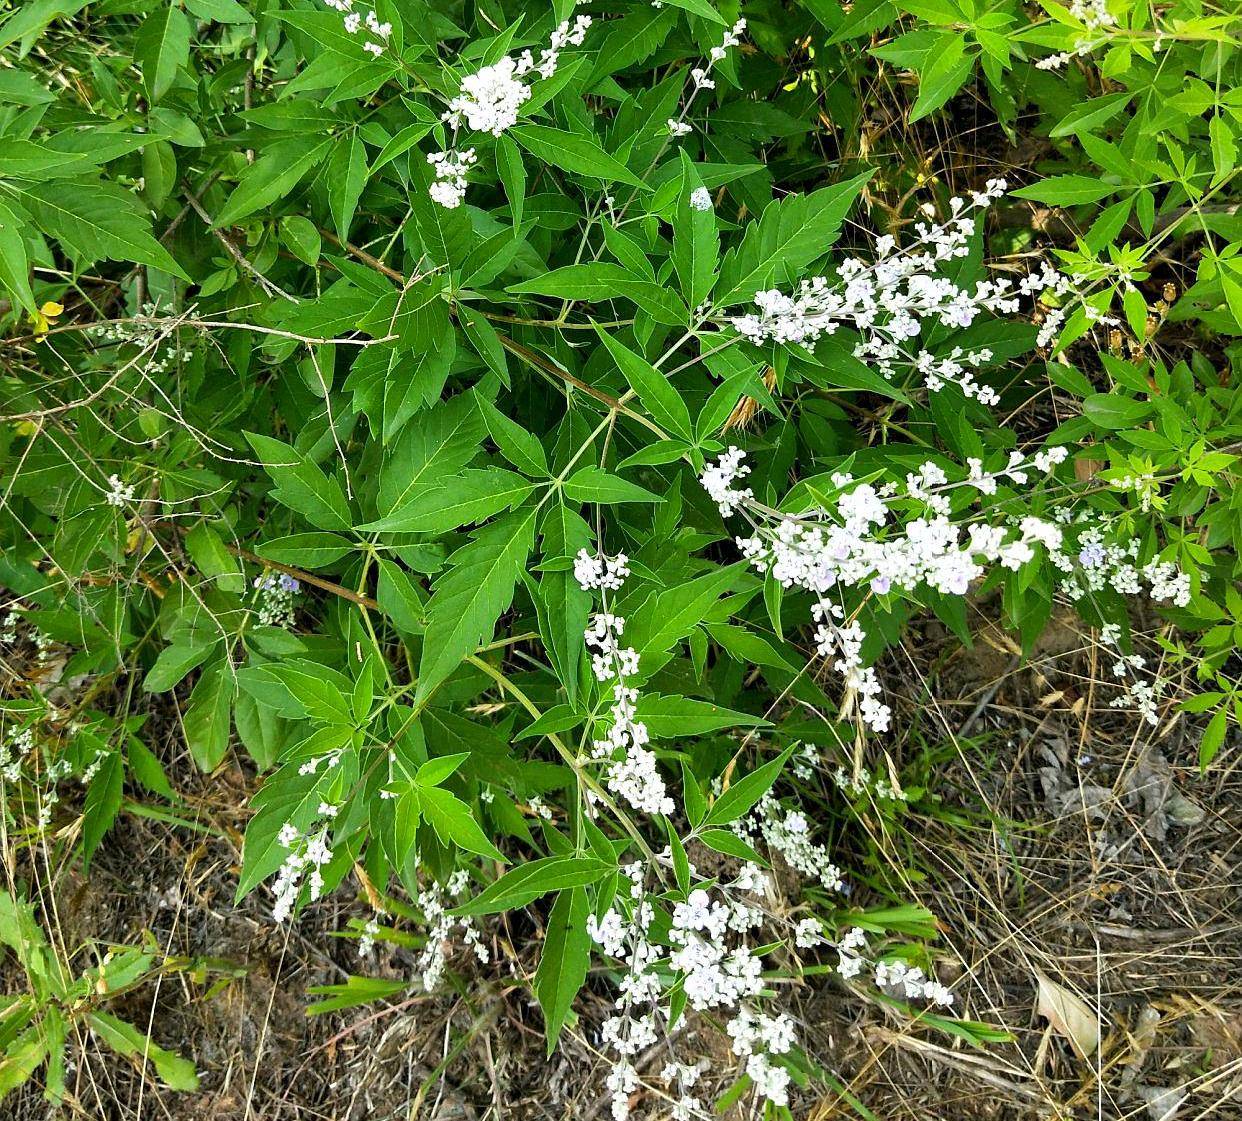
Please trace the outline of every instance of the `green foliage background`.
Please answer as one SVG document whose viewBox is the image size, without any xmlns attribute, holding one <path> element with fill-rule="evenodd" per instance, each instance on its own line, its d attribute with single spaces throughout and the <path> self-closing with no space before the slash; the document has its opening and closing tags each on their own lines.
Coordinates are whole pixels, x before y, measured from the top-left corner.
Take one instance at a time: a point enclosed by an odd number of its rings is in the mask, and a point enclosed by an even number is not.
<svg viewBox="0 0 1242 1121">
<path fill-rule="evenodd" d="M 642 659 L 642 706 L 696 838 L 731 819 L 703 793 L 732 764 L 759 776 L 795 741 L 841 753 L 859 734 L 848 720 L 809 721 L 800 702 L 832 717 L 839 699 L 806 672 L 806 608 L 739 563 L 727 529 L 695 479 L 705 460 L 734 442 L 751 452 L 755 495 L 775 506 L 793 484 L 841 469 L 893 481 L 929 457 L 994 456 L 1035 438 L 1074 449 L 1040 509 L 1071 495 L 1192 574 L 1195 595 L 1166 654 L 1196 668 L 1206 767 L 1238 724 L 1238 572 L 1242 222 L 1235 209 L 1241 111 L 1237 11 L 1200 3 L 1113 2 L 1114 26 L 1096 30 L 1053 0 L 747 3 L 587 4 L 595 24 L 503 137 L 470 136 L 479 156 L 464 206 L 448 211 L 429 200 L 427 154 L 445 146 L 441 114 L 467 72 L 544 40 L 571 6 L 379 0 L 393 35 L 382 57 L 367 56 L 334 12 L 310 0 L 30 0 L 0 15 L 0 287 L 6 292 L 0 411 L 0 584 L 17 615 L 69 652 L 65 675 L 91 681 L 71 712 L 56 711 L 37 681 L 9 694 L 5 720 L 42 728 L 40 778 L 57 758 L 89 779 L 79 845 L 87 861 L 135 788 L 177 806 L 140 714 L 142 693 L 172 695 L 193 763 L 209 772 L 239 751 L 260 775 L 237 891 L 250 892 L 282 863 L 281 825 L 309 826 L 323 800 L 340 804 L 329 890 L 359 861 L 381 893 L 465 865 L 477 881 L 474 914 L 516 907 L 559 890 L 552 926 L 572 933 L 640 829 L 616 806 L 597 823 L 583 812 L 583 791 L 598 789 L 573 746 L 603 712 L 581 641 L 592 603 L 570 572 L 579 548 L 628 553 L 635 573 L 615 604 Z M 1043 245 L 1084 281 L 1054 352 L 1035 352 L 1033 323 L 979 323 L 970 341 L 993 348 L 998 407 L 881 378 L 835 337 L 806 352 L 734 346 L 694 309 L 744 311 L 755 291 L 815 274 L 830 255 L 894 231 L 999 173 L 1015 183 L 958 273 L 959 283 L 1020 266 Z M 1051 571 L 993 583 L 1007 624 L 1029 651 L 1054 609 Z M 870 659 L 897 642 L 912 613 L 933 611 L 968 641 L 966 609 L 930 596 L 865 606 Z M 669 139 L 695 67 L 739 14 L 749 28 L 691 109 L 692 134 Z M 293 629 L 260 624 L 252 579 L 267 568 L 301 581 Z M 554 1037 L 583 972 L 563 940 L 538 989 Z M 1107 482 L 1142 473 L 1162 484 L 1153 509 Z M 1083 605 L 1088 624 L 1126 617 L 1121 601 Z M 1090 50 L 1054 71 L 1034 63 L 1089 39 Z M 29 829 L 29 798 L 12 792 L 5 813 Z M 557 806 L 551 821 L 525 812 L 535 796 Z M 339 765 L 307 773 L 303 762 L 339 751 Z M 708 215 L 686 205 L 700 185 L 713 196 Z M 114 506 L 112 475 L 133 493 Z"/>
</svg>

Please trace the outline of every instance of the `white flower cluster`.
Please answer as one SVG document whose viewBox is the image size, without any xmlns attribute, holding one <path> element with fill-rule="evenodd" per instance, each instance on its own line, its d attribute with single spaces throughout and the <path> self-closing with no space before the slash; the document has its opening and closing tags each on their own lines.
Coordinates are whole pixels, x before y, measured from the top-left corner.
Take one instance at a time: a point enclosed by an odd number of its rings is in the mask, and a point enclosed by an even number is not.
<svg viewBox="0 0 1242 1121">
<path fill-rule="evenodd" d="M 707 464 L 700 478 L 701 484 L 718 507 L 723 517 L 729 517 L 743 504 L 754 497 L 752 488 L 737 488 L 734 483 L 750 474 L 750 467 L 744 463 L 744 453 L 734 445 L 719 455 L 716 462 Z"/>
<path fill-rule="evenodd" d="M 689 97 L 678 116 L 667 120 L 667 126 L 670 136 L 675 139 L 685 136 L 692 131 L 692 126 L 685 119 L 697 94 L 702 90 L 714 89 L 716 84 L 711 74 L 716 65 L 726 57 L 729 49 L 738 45 L 747 25 L 745 19 L 739 18 L 731 28 L 725 31 L 721 43 L 710 49 L 708 59 L 705 66 L 691 68 L 691 75 L 694 85 Z"/>
<path fill-rule="evenodd" d="M 20 778 L 23 759 L 34 749 L 34 731 L 32 727 L 13 727 L 7 738 L 0 740 L 0 777 L 9 782 L 17 782 Z"/>
<path fill-rule="evenodd" d="M 1115 480 L 1114 485 L 1118 489 L 1124 491 L 1132 491 L 1138 496 L 1141 511 L 1145 513 L 1150 511 L 1153 504 L 1160 494 L 1159 484 L 1153 475 L 1149 473 L 1141 473 L 1137 475 L 1129 474 Z"/>
<path fill-rule="evenodd" d="M 712 197 L 706 187 L 698 187 L 691 194 L 688 201 L 691 208 L 696 211 L 703 212 L 707 212 L 713 209 Z"/>
<path fill-rule="evenodd" d="M 436 178 L 429 187 L 430 197 L 439 204 L 450 210 L 459 206 L 465 195 L 469 170 L 477 161 L 476 151 L 473 147 L 460 150 L 453 149 L 429 154 L 427 158 Z"/>
<path fill-rule="evenodd" d="M 1039 60 L 1035 64 L 1037 69 L 1048 71 L 1058 70 L 1075 57 L 1084 56 L 1108 41 L 1108 35 L 1092 37 L 1090 33 L 1104 31 L 1117 25 L 1117 19 L 1108 9 L 1107 0 L 1071 0 L 1068 11 L 1070 16 L 1081 23 L 1085 33 L 1076 39 L 1071 51 L 1060 52 Z M 1152 49 L 1158 53 L 1161 48 L 1161 40 L 1158 34 Z"/>
<path fill-rule="evenodd" d="M 131 484 L 126 484 L 117 474 L 113 474 L 108 477 L 109 491 L 105 493 L 105 499 L 108 505 L 116 508 L 120 508 L 132 502 L 135 495 L 135 486 Z"/>
<path fill-rule="evenodd" d="M 895 778 L 887 778 L 883 776 L 873 777 L 870 771 L 862 766 L 849 773 L 842 767 L 838 767 L 833 777 L 834 784 L 844 793 L 853 798 L 868 795 L 880 801 L 897 802 L 906 802 L 908 797 Z"/>
<path fill-rule="evenodd" d="M 359 958 L 364 960 L 373 956 L 376 939 L 380 932 L 380 924 L 377 917 L 372 917 L 363 926 L 358 940 L 357 953 Z"/>
<path fill-rule="evenodd" d="M 447 952 L 454 930 L 459 931 L 466 945 L 470 947 L 480 962 L 487 963 L 490 959 L 490 951 L 482 941 L 481 934 L 472 917 L 449 914 L 449 899 L 461 896 L 469 886 L 469 874 L 463 870 L 456 870 L 449 878 L 446 885 L 442 886 L 434 881 L 420 890 L 413 904 L 422 912 L 428 928 L 426 942 L 418 957 L 417 964 L 425 990 L 432 991 L 440 985 L 447 963 Z"/>
<path fill-rule="evenodd" d="M 165 373 L 191 355 L 192 351 L 179 345 L 175 333 L 182 320 L 180 316 L 163 314 L 157 301 L 143 303 L 138 315 L 125 319 L 97 323 L 87 328 L 86 333 L 104 344 L 130 344 L 150 353 L 141 368 L 149 376 Z"/>
<path fill-rule="evenodd" d="M 1072 602 L 1108 588 L 1125 597 L 1135 597 L 1143 593 L 1143 580 L 1147 581 L 1147 593 L 1155 602 L 1170 602 L 1177 607 L 1186 607 L 1191 601 L 1191 578 L 1170 562 L 1152 561 L 1140 566 L 1138 559 L 1141 543 L 1137 537 L 1120 541 L 1106 541 L 1104 531 L 1097 526 L 1089 525 L 1078 532 L 1076 540 L 1077 554 L 1071 554 L 1058 547 L 1050 550 L 1052 561 L 1061 574 L 1060 588 Z"/>
<path fill-rule="evenodd" d="M 828 891 L 844 892 L 846 888 L 841 870 L 835 863 L 826 847 L 813 840 L 810 822 L 801 810 L 787 809 L 769 792 L 761 799 L 747 816 L 734 823 L 733 830 L 739 837 L 749 843 L 758 837 L 772 850 L 779 852 L 790 867 L 806 878 L 816 880 Z"/>
<path fill-rule="evenodd" d="M 339 808 L 324 802 L 319 804 L 318 811 L 319 825 L 302 834 L 290 821 L 283 824 L 276 840 L 288 853 L 278 872 L 273 887 L 274 894 L 273 919 L 277 924 L 284 922 L 290 915 L 296 905 L 304 885 L 309 887 L 309 898 L 313 902 L 320 897 L 324 883 L 321 869 L 332 860 L 328 837 L 332 821 Z"/>
<path fill-rule="evenodd" d="M 603 782 L 607 789 L 635 809 L 650 814 L 671 814 L 675 808 L 657 764 L 656 755 L 645 746 L 650 741 L 647 726 L 636 718 L 638 691 L 627 684 L 627 680 L 638 672 L 638 654 L 633 648 L 620 645 L 626 621 L 608 611 L 605 601 L 605 610 L 595 615 L 585 633 L 586 644 L 592 655 L 593 672 L 598 681 L 611 684 L 613 700 L 609 713 L 609 726 L 606 735 L 591 744 L 591 756 L 604 763 Z M 575 574 L 583 589 L 616 590 L 628 572 L 625 556 L 593 558 L 583 549 L 575 560 Z"/>
<path fill-rule="evenodd" d="M 993 358 L 986 347 L 967 352 L 958 346 L 941 356 L 911 345 L 928 323 L 959 330 L 970 326 L 980 314 L 1011 315 L 1019 309 L 1021 296 L 1035 297 L 1047 290 L 1064 291 L 1069 282 L 1046 264 L 1015 284 L 1007 278 L 979 281 L 971 291 L 939 274 L 943 264 L 967 255 L 976 220 L 968 211 L 985 209 L 1006 190 L 1005 180 L 989 180 L 984 191 L 974 193 L 969 202 L 958 197 L 951 200 L 952 217 L 945 224 L 916 224 L 914 242 L 900 251 L 893 236 L 878 237 L 872 264 L 849 257 L 836 268 L 834 277 L 817 277 L 803 281 L 792 296 L 776 290 L 761 291 L 753 298 L 758 311 L 728 319 L 734 328 L 753 343 L 810 343 L 844 325 L 862 335 L 854 351 L 856 358 L 874 365 L 885 378 L 893 379 L 900 364 L 918 372 L 931 392 L 951 383 L 986 405 L 996 403 L 996 392 L 976 381 L 974 370 Z"/>
<path fill-rule="evenodd" d="M 585 548 L 579 550 L 574 562 L 574 575 L 576 580 L 584 590 L 618 590 L 629 575 L 628 558 L 623 552 L 614 557 L 600 556 L 592 556 Z"/>
<path fill-rule="evenodd" d="M 725 31 L 721 44 L 710 49 L 707 66 L 699 68 L 692 68 L 691 73 L 696 89 L 715 89 L 715 81 L 709 76 L 715 65 L 726 57 L 728 49 L 739 45 L 741 36 L 747 27 L 745 19 L 738 19 L 732 27 Z"/>
<path fill-rule="evenodd" d="M 33 785 L 38 808 L 36 829 L 42 831 L 50 825 L 53 808 L 61 800 L 56 784 L 69 776 L 72 770 L 69 760 L 63 757 L 45 762 L 41 768 L 36 765 L 40 755 L 36 752 L 36 724 L 12 726 L 6 735 L 0 735 L 0 784 L 17 783 L 24 778 Z M 100 750 L 81 778 L 84 786 L 98 772 L 108 752 Z M 33 763 L 23 777 L 23 766 L 28 760 Z M 47 786 L 40 788 L 38 781 L 39 771 Z M 54 708 L 48 713 L 53 719 L 57 716 Z M 69 731 L 77 730 L 77 724 L 70 724 Z"/>
<path fill-rule="evenodd" d="M 661 1077 L 670 1087 L 676 1089 L 676 1100 L 673 1105 L 670 1116 L 672 1121 L 689 1121 L 709 1115 L 700 1099 L 691 1093 L 702 1076 L 710 1067 L 710 1061 L 701 1057 L 695 1064 L 688 1064 L 677 1062 L 667 1063 L 661 1071 Z"/>
<path fill-rule="evenodd" d="M 542 820 L 549 821 L 553 819 L 553 811 L 538 794 L 529 796 L 527 803 L 527 811 L 533 816 Z"/>
<path fill-rule="evenodd" d="M 762 912 L 738 894 L 767 890 L 767 878 L 761 869 L 747 864 L 731 885 L 718 887 L 716 899 L 705 887 L 690 891 L 684 902 L 675 903 L 668 926 L 667 951 L 653 940 L 657 925 L 654 906 L 644 887 L 642 866 L 636 862 L 622 868 L 629 882 L 629 894 L 600 917 L 588 917 L 588 933 L 606 954 L 625 963 L 628 969 L 620 982 L 614 1013 L 601 1027 L 601 1040 L 615 1056 L 607 1081 L 614 1121 L 623 1121 L 630 1113 L 629 1096 L 641 1085 L 633 1057 L 657 1043 L 672 1014 L 665 1002 L 670 988 L 662 976 L 671 968 L 689 1003 L 695 1010 L 733 1009 L 727 1028 L 735 1054 L 742 1058 L 759 1096 L 780 1106 L 788 1103 L 789 1072 L 778 1060 L 796 1046 L 796 1034 L 790 1017 L 762 1015 L 751 1003 L 763 991 L 762 960 L 746 945 L 745 936 L 763 923 Z M 672 1116 L 682 1118 L 702 1115 L 701 1102 L 690 1092 L 702 1071 L 674 1063 L 665 1066 L 662 1076 L 679 1091 Z"/>
<path fill-rule="evenodd" d="M 1112 667 L 1113 676 L 1121 680 L 1134 675 L 1126 684 L 1123 692 L 1109 702 L 1110 708 L 1133 708 L 1150 726 L 1157 726 L 1159 722 L 1158 703 L 1167 690 L 1169 682 L 1157 673 L 1146 681 L 1138 675 L 1146 668 L 1147 659 L 1139 654 L 1125 654 L 1121 648 L 1121 627 L 1117 624 L 1105 623 L 1100 632 L 1100 641 L 1104 645 L 1111 648 L 1116 659 Z"/>
<path fill-rule="evenodd" d="M 90 764 L 84 770 L 79 778 L 81 785 L 88 786 L 95 777 L 101 768 L 103 763 L 107 757 L 107 752 L 99 748 L 95 753 Z"/>
<path fill-rule="evenodd" d="M 463 79 L 458 94 L 451 100 L 442 120 L 451 126 L 455 136 L 463 124 L 471 130 L 499 137 L 517 122 L 521 107 L 531 96 L 530 82 L 538 78 L 548 79 L 556 72 L 561 52 L 566 46 L 581 46 L 592 21 L 589 15 L 577 15 L 572 23 L 563 20 L 551 34 L 548 47 L 542 49 L 538 61 L 528 48 L 516 56 L 506 56 Z M 464 199 L 469 169 L 478 161 L 474 148 L 458 150 L 453 146 L 445 151 L 432 153 L 427 157 L 436 177 L 428 191 L 434 201 L 449 209 L 458 207 Z"/>
<path fill-rule="evenodd" d="M 257 593 L 257 612 L 259 625 L 290 629 L 295 622 L 294 596 L 300 592 L 300 581 L 286 573 L 266 572 L 254 578 L 253 585 Z"/>
<path fill-rule="evenodd" d="M 358 35 L 365 30 L 367 34 L 362 43 L 363 50 L 377 58 L 383 54 L 384 46 L 391 35 L 392 27 L 391 23 L 386 21 L 381 23 L 373 10 L 354 11 L 354 0 L 324 0 L 325 5 L 343 14 L 343 26 L 349 35 Z"/>
<path fill-rule="evenodd" d="M 875 985 L 893 995 L 908 999 L 925 1000 L 939 1007 L 947 1007 L 953 1005 L 954 997 L 950 990 L 937 980 L 927 978 L 921 968 L 912 966 L 899 959 L 889 961 L 877 961 L 873 963 Z M 850 930 L 837 945 L 839 957 L 838 972 L 845 980 L 857 977 L 867 969 L 869 949 L 866 932 L 856 926 Z"/>
<path fill-rule="evenodd" d="M 811 916 L 798 921 L 794 928 L 794 940 L 796 948 L 811 949 L 823 944 L 825 940 L 822 927 L 818 919 Z"/>
<path fill-rule="evenodd" d="M 784 587 L 804 589 L 818 598 L 812 609 L 818 654 L 832 659 L 846 686 L 847 704 L 856 701 L 862 722 L 877 731 L 887 730 L 892 712 L 880 698 L 881 688 L 873 668 L 864 666 L 861 650 L 866 636 L 856 620 L 846 620 L 845 607 L 828 599 L 830 593 L 865 587 L 881 596 L 895 589 L 909 593 L 924 585 L 946 595 L 963 596 L 991 563 L 1013 571 L 1034 559 L 1037 545 L 1054 552 L 1062 547 L 1062 529 L 1037 517 L 1024 517 L 1016 524 L 977 522 L 964 528 L 950 520 L 949 488 L 954 485 L 971 487 L 981 494 L 994 493 L 1000 479 L 1022 486 L 1034 468 L 1046 474 L 1069 455 L 1065 447 L 1050 447 L 1028 460 L 1015 451 L 1004 468 L 990 473 L 972 463 L 970 477 L 951 485 L 943 468 L 931 461 L 907 476 L 904 495 L 892 483 L 878 489 L 841 472 L 831 477 L 838 492 L 833 510 L 815 507 L 798 514 L 771 515 L 753 504 L 749 491 L 738 491 L 732 484 L 745 473 L 741 452 L 732 447 L 704 470 L 701 481 L 726 517 L 740 508 L 754 527 L 752 536 L 737 539 L 743 555 Z M 903 520 L 894 505 L 914 502 L 913 515 Z"/>
</svg>

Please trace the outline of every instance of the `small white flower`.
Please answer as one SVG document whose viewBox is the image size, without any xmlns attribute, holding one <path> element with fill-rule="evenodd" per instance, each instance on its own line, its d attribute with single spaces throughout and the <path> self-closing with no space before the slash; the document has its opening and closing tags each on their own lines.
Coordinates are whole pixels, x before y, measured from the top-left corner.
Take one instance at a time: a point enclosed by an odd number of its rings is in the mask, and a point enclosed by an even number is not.
<svg viewBox="0 0 1242 1121">
<path fill-rule="evenodd" d="M 118 475 L 113 474 L 108 477 L 110 489 L 105 495 L 105 499 L 108 505 L 119 508 L 132 502 L 135 494 L 135 485 L 124 483 Z"/>
</svg>

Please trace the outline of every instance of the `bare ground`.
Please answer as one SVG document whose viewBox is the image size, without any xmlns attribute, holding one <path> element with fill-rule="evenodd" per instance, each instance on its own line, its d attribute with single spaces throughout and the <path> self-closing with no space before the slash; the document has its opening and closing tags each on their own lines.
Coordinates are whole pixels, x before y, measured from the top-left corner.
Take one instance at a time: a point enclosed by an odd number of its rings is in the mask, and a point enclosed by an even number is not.
<svg viewBox="0 0 1242 1121">
<path fill-rule="evenodd" d="M 1108 706 L 1114 691 L 1098 650 L 1070 625 L 1053 626 L 1030 662 L 1021 663 L 1009 638 L 985 620 L 975 648 L 963 651 L 933 623 L 890 659 L 885 680 L 903 690 L 903 736 L 888 748 L 899 767 L 928 758 L 939 806 L 903 817 L 900 830 L 865 812 L 844 826 L 842 863 L 868 861 L 894 898 L 921 903 L 940 919 L 937 968 L 958 994 L 958 1014 L 1005 1029 L 1011 1038 L 980 1050 L 897 1014 L 860 987 L 825 978 L 789 990 L 811 1054 L 831 1079 L 794 1102 L 795 1118 L 966 1119 L 1119 1118 L 1158 1121 L 1242 1117 L 1242 781 L 1233 744 L 1203 778 L 1195 763 L 1196 727 L 1166 706 L 1155 728 Z M 458 954 L 443 993 L 409 993 L 339 1013 L 307 1016 L 311 986 L 342 982 L 350 973 L 413 979 L 413 953 L 381 944 L 365 963 L 338 933 L 370 911 L 344 889 L 277 929 L 264 893 L 234 903 L 242 804 L 254 780 L 237 766 L 203 777 L 178 753 L 176 717 L 165 713 L 166 764 L 195 821 L 196 829 L 130 814 L 106 841 L 89 873 L 24 857 L 9 873 L 34 884 L 57 949 L 83 968 L 109 947 L 149 939 L 181 966 L 109 1006 L 167 1047 L 192 1057 L 202 1077 L 197 1095 L 168 1092 L 145 1071 L 80 1033 L 71 1047 L 70 1102 L 58 1111 L 42 1100 L 37 1079 L 5 1103 L 5 1121 L 64 1116 L 109 1120 L 230 1121 L 607 1118 L 603 1069 L 590 1029 L 608 1002 L 605 978 L 593 978 L 582 1015 L 551 1060 L 544 1056 L 541 1019 L 524 982 L 537 963 L 540 931 L 503 922 L 489 931 L 492 966 Z M 1063 1021 L 1085 1012 L 1101 1038 L 1096 1053 L 1077 1054 L 1068 1029 L 1036 1011 L 1041 976 Z M 725 1086 L 731 1063 L 718 1034 L 692 1021 L 688 1048 L 715 1058 L 708 1077 Z M 0 991 L 17 992 L 26 983 L 9 958 L 0 964 Z M 653 1117 L 668 1116 L 657 1100 L 634 1103 Z M 884 903 L 881 892 L 863 889 L 855 903 Z"/>
</svg>

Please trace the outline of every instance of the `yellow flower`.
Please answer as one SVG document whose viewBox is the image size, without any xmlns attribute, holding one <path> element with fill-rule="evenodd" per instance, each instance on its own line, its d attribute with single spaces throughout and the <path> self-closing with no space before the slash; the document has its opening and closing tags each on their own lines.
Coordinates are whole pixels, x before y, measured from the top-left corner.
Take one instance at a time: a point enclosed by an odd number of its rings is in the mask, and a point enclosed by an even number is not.
<svg viewBox="0 0 1242 1121">
<path fill-rule="evenodd" d="M 27 316 L 34 329 L 33 332 L 36 339 L 41 340 L 45 338 L 54 322 L 64 311 L 63 305 L 54 301 L 47 301 L 39 308 Z"/>
</svg>

